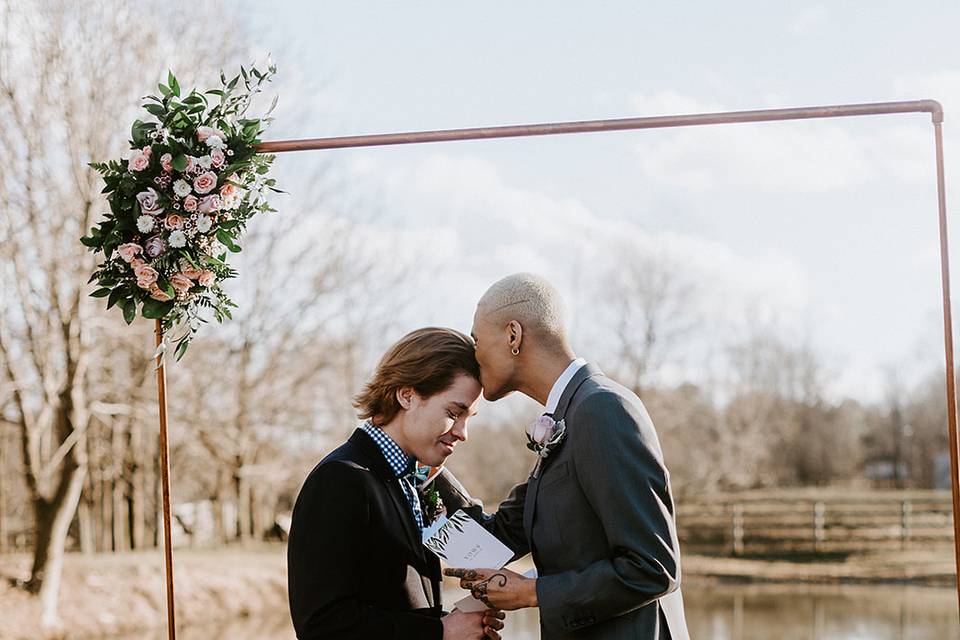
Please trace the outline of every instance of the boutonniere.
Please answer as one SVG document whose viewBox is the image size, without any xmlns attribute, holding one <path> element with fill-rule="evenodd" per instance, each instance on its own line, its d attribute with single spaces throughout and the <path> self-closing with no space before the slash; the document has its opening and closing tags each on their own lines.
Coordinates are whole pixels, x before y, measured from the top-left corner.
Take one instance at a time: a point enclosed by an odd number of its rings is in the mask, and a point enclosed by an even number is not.
<svg viewBox="0 0 960 640">
<path fill-rule="evenodd" d="M 431 482 L 440 470 L 418 464 L 413 476 L 415 487 L 419 497 L 424 518 L 425 525 L 429 526 L 446 513 L 446 509 L 435 484 Z"/>
<path fill-rule="evenodd" d="M 527 447 L 538 456 L 537 464 L 533 472 L 533 477 L 537 477 L 543 462 L 563 441 L 566 435 L 566 426 L 564 420 L 554 421 L 549 415 L 543 415 L 529 425 L 526 433 L 528 440 Z"/>
</svg>

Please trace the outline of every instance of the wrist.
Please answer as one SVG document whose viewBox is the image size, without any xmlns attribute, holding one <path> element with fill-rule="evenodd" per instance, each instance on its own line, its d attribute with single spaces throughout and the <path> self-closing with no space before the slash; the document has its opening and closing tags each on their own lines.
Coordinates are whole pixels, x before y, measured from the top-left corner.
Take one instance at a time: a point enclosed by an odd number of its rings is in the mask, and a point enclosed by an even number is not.
<svg viewBox="0 0 960 640">
<path fill-rule="evenodd" d="M 537 578 L 529 579 L 529 585 L 527 602 L 527 606 L 533 608 L 538 607 L 538 598 L 536 584 L 537 586 Z"/>
</svg>

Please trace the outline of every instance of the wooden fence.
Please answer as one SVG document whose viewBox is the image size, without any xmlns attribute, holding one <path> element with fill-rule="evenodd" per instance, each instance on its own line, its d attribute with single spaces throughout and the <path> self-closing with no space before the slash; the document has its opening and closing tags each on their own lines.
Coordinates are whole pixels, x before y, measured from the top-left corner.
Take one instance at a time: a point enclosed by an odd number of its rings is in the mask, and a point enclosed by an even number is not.
<svg viewBox="0 0 960 640">
<path fill-rule="evenodd" d="M 740 555 L 779 554 L 822 554 L 951 546 L 953 538 L 950 492 L 930 491 L 815 492 L 799 491 L 770 493 L 752 492 L 691 501 L 678 500 L 677 519 L 682 548 L 696 553 Z"/>
</svg>

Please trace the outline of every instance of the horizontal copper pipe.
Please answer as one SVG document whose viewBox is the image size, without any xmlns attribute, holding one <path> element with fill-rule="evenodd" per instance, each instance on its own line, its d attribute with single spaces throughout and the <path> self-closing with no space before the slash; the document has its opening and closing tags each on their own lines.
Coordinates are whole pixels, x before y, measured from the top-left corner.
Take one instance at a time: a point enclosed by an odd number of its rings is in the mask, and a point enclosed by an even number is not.
<svg viewBox="0 0 960 640">
<path fill-rule="evenodd" d="M 943 107 L 935 100 L 910 101 L 727 112 L 551 123 L 486 127 L 446 130 L 350 136 L 264 142 L 256 146 L 258 152 L 264 153 L 408 144 L 478 139 L 486 139 L 678 127 L 690 126 L 828 118 L 921 112 L 930 113 L 935 124 L 943 121 Z"/>
</svg>

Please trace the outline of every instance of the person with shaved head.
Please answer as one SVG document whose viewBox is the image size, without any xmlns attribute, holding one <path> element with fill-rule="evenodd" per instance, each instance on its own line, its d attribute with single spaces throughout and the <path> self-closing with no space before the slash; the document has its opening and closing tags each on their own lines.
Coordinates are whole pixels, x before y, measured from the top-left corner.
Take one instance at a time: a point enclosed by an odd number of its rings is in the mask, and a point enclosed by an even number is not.
<svg viewBox="0 0 960 640">
<path fill-rule="evenodd" d="M 437 480 L 447 510 L 464 509 L 513 550 L 516 558 L 531 553 L 539 575 L 531 579 L 506 569 L 447 569 L 446 574 L 461 578 L 461 586 L 489 607 L 505 610 L 539 607 L 542 639 L 689 640 L 680 591 L 680 555 L 669 476 L 654 426 L 639 397 L 575 354 L 567 339 L 564 302 L 557 289 L 542 277 L 521 272 L 502 279 L 490 287 L 477 304 L 472 331 L 484 397 L 492 402 L 518 390 L 546 407 L 544 415 L 527 428 L 528 446 L 538 457 L 528 480 L 516 486 L 494 514 L 487 514 L 447 470 Z"/>
</svg>

